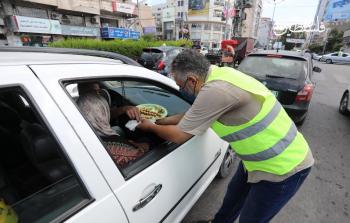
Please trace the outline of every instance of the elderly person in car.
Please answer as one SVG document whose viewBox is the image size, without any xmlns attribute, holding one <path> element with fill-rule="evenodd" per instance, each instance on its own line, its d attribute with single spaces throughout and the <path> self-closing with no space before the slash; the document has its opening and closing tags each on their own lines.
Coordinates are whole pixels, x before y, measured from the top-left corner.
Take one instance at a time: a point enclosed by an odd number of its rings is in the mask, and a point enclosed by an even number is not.
<svg viewBox="0 0 350 223">
<path fill-rule="evenodd" d="M 133 160 L 143 155 L 149 148 L 148 144 L 144 143 L 138 143 L 130 140 L 128 141 L 121 137 L 122 130 L 117 131 L 111 127 L 110 122 L 111 117 L 115 119 L 124 114 L 125 114 L 131 119 L 140 120 L 140 113 L 137 107 L 133 106 L 126 106 L 110 108 L 106 99 L 100 94 L 101 91 L 99 83 L 82 83 L 78 84 L 79 98 L 77 103 L 81 111 L 87 119 L 94 129 L 98 136 L 102 138 L 106 145 L 108 151 L 116 163 L 120 166 L 124 166 L 129 163 L 129 161 Z"/>
</svg>

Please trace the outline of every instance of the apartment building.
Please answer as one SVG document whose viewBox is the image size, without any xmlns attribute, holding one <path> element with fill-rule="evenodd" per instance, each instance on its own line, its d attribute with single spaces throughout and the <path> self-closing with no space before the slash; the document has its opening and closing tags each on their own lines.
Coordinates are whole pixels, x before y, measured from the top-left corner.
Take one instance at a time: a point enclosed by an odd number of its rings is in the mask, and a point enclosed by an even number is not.
<svg viewBox="0 0 350 223">
<path fill-rule="evenodd" d="M 137 17 L 136 5 L 130 0 L 119 1 L 111 0 L 11 0 L 2 0 L 0 3 L 0 44 L 14 46 L 46 46 L 49 42 L 71 37 L 100 38 L 139 38 L 141 33 L 131 30 L 125 30 L 128 20 Z"/>
</svg>

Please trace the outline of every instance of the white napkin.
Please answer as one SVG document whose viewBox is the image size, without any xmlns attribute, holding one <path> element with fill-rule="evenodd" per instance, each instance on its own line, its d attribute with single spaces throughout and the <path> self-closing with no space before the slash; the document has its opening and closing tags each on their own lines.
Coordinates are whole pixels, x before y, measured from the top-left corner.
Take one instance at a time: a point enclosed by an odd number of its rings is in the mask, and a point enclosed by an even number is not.
<svg viewBox="0 0 350 223">
<path fill-rule="evenodd" d="M 135 120 L 131 120 L 127 122 L 125 126 L 127 128 L 131 131 L 135 131 L 136 127 L 142 122 L 139 122 Z M 155 123 L 155 120 L 149 120 L 153 123 Z"/>
</svg>

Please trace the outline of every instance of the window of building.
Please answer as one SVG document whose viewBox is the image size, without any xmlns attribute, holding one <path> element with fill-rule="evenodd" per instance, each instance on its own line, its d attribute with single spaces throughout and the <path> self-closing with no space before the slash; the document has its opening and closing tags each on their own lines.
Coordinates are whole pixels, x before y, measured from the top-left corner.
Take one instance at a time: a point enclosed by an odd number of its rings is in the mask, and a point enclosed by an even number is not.
<svg viewBox="0 0 350 223">
<path fill-rule="evenodd" d="M 212 16 L 217 17 L 221 17 L 222 15 L 222 11 L 220 10 L 214 10 L 214 15 Z"/>
<path fill-rule="evenodd" d="M 202 28 L 202 24 L 191 24 L 191 28 L 193 29 L 200 30 Z"/>
<path fill-rule="evenodd" d="M 213 30 L 216 31 L 220 31 L 221 33 L 221 29 L 222 25 L 220 24 L 213 24 Z"/>
<path fill-rule="evenodd" d="M 204 30 L 211 30 L 211 24 L 209 23 L 205 23 L 204 26 Z"/>
<path fill-rule="evenodd" d="M 191 105 L 181 98 L 178 91 L 154 82 L 132 79 L 120 79 L 118 80 L 96 80 L 82 83 L 76 82 L 71 82 L 66 86 L 78 85 L 78 97 L 72 90 L 70 95 L 76 102 L 78 108 L 100 140 L 116 165 L 121 171 L 126 178 L 130 178 L 147 167 L 151 165 L 178 147 L 179 145 L 167 142 L 153 134 L 143 132 L 139 130 L 131 131 L 125 126 L 130 119 L 126 114 L 118 112 L 127 106 L 137 106 L 151 104 L 156 105 L 157 113 L 160 115 L 170 116 L 185 113 Z M 156 52 L 146 52 L 149 59 L 160 59 L 163 54 Z M 108 112 L 109 120 L 105 119 L 105 114 L 96 111 L 104 111 Z M 96 84 L 99 89 L 97 94 L 96 88 Z"/>
<path fill-rule="evenodd" d="M 183 18 L 184 12 L 178 12 L 178 18 Z"/>
<path fill-rule="evenodd" d="M 184 1 L 178 1 L 178 6 L 181 7 L 179 6 L 184 6 Z"/>
<path fill-rule="evenodd" d="M 5 211 L 19 222 L 50 222 L 55 221 L 60 222 L 70 216 L 73 209 L 76 211 L 91 202 L 92 200 L 78 178 L 69 161 L 62 151 L 60 144 L 44 121 L 42 115 L 38 112 L 33 103 L 20 87 L 0 89 L 0 146 L 1 150 L 0 163 L 0 194 L 1 212 Z"/>
</svg>

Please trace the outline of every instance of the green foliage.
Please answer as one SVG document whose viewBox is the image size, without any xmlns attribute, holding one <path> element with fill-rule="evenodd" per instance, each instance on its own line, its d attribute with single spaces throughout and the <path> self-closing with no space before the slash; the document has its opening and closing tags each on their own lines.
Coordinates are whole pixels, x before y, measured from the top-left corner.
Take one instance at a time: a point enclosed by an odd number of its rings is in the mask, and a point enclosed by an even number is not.
<svg viewBox="0 0 350 223">
<path fill-rule="evenodd" d="M 164 45 L 169 46 L 177 46 L 192 47 L 192 42 L 186 39 L 175 41 L 146 41 L 144 38 L 140 40 L 100 40 L 96 39 L 76 38 L 71 38 L 66 40 L 50 43 L 49 47 L 66 48 L 71 48 L 88 49 L 106 51 L 118 53 L 127 56 L 131 58 L 136 59 L 141 55 L 143 48 L 150 47 L 155 47 Z M 146 37 L 147 40 L 150 37 Z"/>
<path fill-rule="evenodd" d="M 142 36 L 142 39 L 145 41 L 149 41 L 147 42 L 154 41 L 155 41 L 154 36 L 155 35 L 149 34 Z"/>
<path fill-rule="evenodd" d="M 309 46 L 309 50 L 315 53 L 320 54 L 323 52 L 323 45 L 313 44 Z"/>
<path fill-rule="evenodd" d="M 343 37 L 344 33 L 343 31 L 339 31 L 336 29 L 332 29 L 328 36 L 328 39 L 326 49 L 327 52 L 332 52 L 339 51 L 340 49 L 343 45 Z"/>
</svg>

